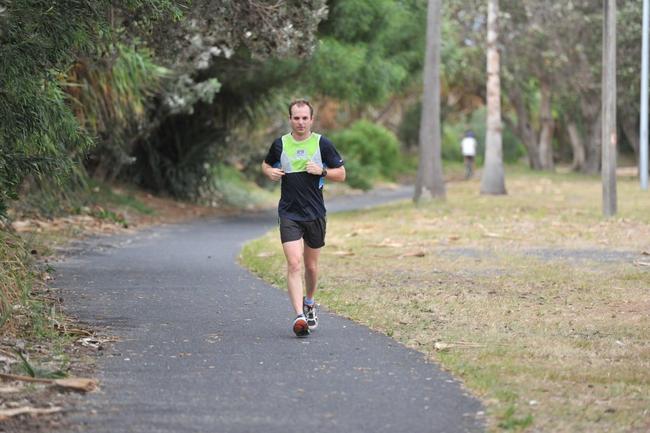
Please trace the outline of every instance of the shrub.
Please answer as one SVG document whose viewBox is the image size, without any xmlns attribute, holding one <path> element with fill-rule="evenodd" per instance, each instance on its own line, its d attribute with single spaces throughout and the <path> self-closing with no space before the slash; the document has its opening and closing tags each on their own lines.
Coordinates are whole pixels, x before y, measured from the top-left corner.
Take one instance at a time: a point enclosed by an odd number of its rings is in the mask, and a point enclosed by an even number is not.
<svg viewBox="0 0 650 433">
<path fill-rule="evenodd" d="M 351 185 L 355 182 L 363 183 L 362 176 L 369 182 L 380 176 L 389 179 L 394 179 L 403 166 L 398 141 L 394 134 L 386 128 L 361 119 L 350 127 L 332 135 L 332 139 L 345 160 L 350 172 L 348 181 Z M 364 175 L 359 177 L 357 173 Z"/>
</svg>

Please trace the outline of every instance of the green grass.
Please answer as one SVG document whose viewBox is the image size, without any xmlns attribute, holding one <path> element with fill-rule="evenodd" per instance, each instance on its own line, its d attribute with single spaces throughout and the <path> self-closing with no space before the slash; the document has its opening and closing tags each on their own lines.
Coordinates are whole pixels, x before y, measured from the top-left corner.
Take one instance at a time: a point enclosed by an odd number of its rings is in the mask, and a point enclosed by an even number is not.
<svg viewBox="0 0 650 433">
<path fill-rule="evenodd" d="M 601 186 L 599 178 L 572 174 L 531 173 L 518 167 L 508 167 L 506 183 L 509 195 L 498 197 L 478 195 L 479 181 L 448 183 L 447 200 L 415 205 L 408 201 L 374 210 L 328 216 L 328 243 L 322 254 L 319 302 L 330 310 L 360 322 L 426 354 L 464 381 L 465 385 L 486 403 L 490 431 L 589 432 L 615 432 L 646 431 L 650 425 L 650 349 L 646 335 L 650 325 L 650 268 L 634 262 L 650 262 L 641 252 L 650 252 L 650 201 L 633 178 L 618 178 L 619 214 L 607 220 L 601 216 Z M 285 287 L 285 264 L 276 230 L 244 247 L 241 261 L 256 273 L 279 287 Z M 614 262 L 598 259 L 599 255 L 619 250 L 627 251 L 639 259 Z M 574 250 L 591 252 L 589 256 L 566 257 Z M 530 254 L 542 250 L 548 255 Z"/>
</svg>

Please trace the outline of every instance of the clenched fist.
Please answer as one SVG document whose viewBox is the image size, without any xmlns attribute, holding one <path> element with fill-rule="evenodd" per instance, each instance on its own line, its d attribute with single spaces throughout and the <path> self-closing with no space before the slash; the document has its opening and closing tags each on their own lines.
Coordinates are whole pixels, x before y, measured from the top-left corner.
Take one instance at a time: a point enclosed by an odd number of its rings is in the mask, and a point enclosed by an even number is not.
<svg viewBox="0 0 650 433">
<path fill-rule="evenodd" d="M 267 171 L 267 176 L 271 181 L 275 181 L 276 182 L 280 180 L 285 174 L 285 173 L 282 169 L 276 168 L 271 168 L 271 169 Z"/>
<path fill-rule="evenodd" d="M 317 164 L 312 161 L 308 161 L 306 168 L 306 171 L 310 174 L 319 176 L 323 173 L 323 169 L 321 165 Z"/>
</svg>

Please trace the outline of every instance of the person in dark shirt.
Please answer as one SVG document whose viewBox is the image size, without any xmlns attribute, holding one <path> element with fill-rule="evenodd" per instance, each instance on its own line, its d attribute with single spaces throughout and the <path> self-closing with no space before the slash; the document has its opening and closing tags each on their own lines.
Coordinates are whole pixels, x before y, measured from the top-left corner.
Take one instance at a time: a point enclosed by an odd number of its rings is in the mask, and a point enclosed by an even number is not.
<svg viewBox="0 0 650 433">
<path fill-rule="evenodd" d="M 325 179 L 337 182 L 345 181 L 346 174 L 343 160 L 331 141 L 325 137 L 311 131 L 313 120 L 313 108 L 307 100 L 295 100 L 289 106 L 289 119 L 292 132 L 274 140 L 262 165 L 263 174 L 272 181 L 281 181 L 281 196 L 278 207 L 280 234 L 287 265 L 287 278 L 290 301 L 297 315 L 293 323 L 293 332 L 300 337 L 306 336 L 318 326 L 314 297 L 317 288 L 318 262 L 321 247 L 325 246 L 326 214 L 322 190 Z M 302 267 L 304 261 L 305 294 L 303 298 L 303 282 Z"/>
</svg>

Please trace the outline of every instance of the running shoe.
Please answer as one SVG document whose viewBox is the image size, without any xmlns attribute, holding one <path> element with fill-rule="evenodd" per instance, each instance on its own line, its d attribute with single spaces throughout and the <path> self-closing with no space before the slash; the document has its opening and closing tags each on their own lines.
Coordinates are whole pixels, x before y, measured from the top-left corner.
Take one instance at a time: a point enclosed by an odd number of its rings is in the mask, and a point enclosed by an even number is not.
<svg viewBox="0 0 650 433">
<path fill-rule="evenodd" d="M 308 326 L 310 330 L 315 330 L 318 326 L 318 319 L 316 309 L 316 303 L 312 304 L 311 306 L 304 303 L 303 299 L 303 312 L 307 320 Z"/>
<path fill-rule="evenodd" d="M 296 318 L 293 323 L 293 331 L 297 337 L 305 337 L 309 335 L 310 331 L 307 320 L 303 314 L 299 314 Z"/>
</svg>

